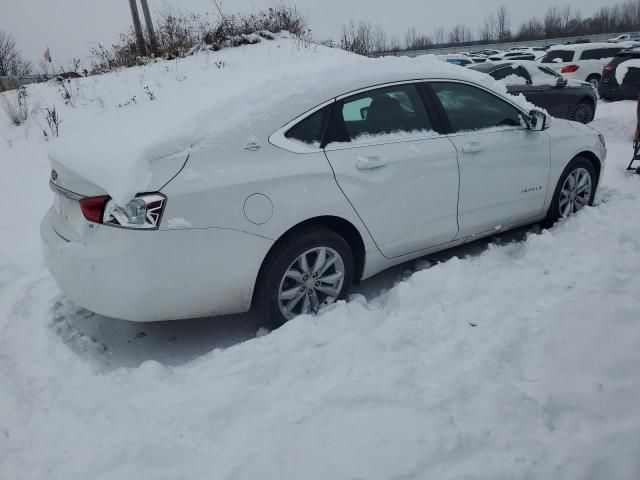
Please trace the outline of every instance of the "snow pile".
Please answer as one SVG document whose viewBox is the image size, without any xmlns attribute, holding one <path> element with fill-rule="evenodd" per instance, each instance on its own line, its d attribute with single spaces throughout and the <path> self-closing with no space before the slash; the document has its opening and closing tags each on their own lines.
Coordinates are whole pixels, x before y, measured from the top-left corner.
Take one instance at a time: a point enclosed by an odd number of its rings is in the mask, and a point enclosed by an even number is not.
<svg viewBox="0 0 640 480">
<path fill-rule="evenodd" d="M 640 68 L 640 59 L 630 59 L 621 63 L 617 66 L 615 74 L 617 83 L 622 86 L 627 75 L 631 69 L 636 69 Z"/>
<path fill-rule="evenodd" d="M 277 331 L 222 350 L 214 350 L 193 361 L 158 363 L 159 352 L 176 354 L 171 335 L 154 347 L 135 334 L 138 327 L 99 317 L 73 307 L 60 294 L 43 265 L 39 249 L 38 222 L 52 201 L 47 185 L 49 168 L 41 133 L 35 122 L 16 129 L 0 123 L 0 351 L 0 478 L 5 479 L 234 479 L 420 478 L 450 480 L 475 479 L 596 479 L 637 480 L 640 475 L 640 383 L 636 365 L 640 364 L 640 222 L 638 216 L 640 177 L 626 174 L 635 120 L 635 101 L 600 105 L 593 125 L 605 134 L 610 152 L 598 205 L 547 231 L 530 230 L 524 241 L 458 250 L 465 258 L 451 258 L 387 284 L 387 292 L 369 299 L 357 295 L 316 317 L 299 318 Z M 136 94 L 139 102 L 130 109 L 151 105 L 142 88 L 149 84 L 160 100 L 175 90 L 189 92 L 185 79 L 216 68 L 203 57 L 83 81 L 74 106 L 64 104 L 55 86 L 39 86 L 29 92 L 34 103 L 57 107 L 63 116 L 65 133 L 108 116 L 129 119 L 128 107 L 111 112 L 100 101 L 116 104 Z M 204 327 L 197 327 L 183 346 L 182 356 L 192 358 Z M 144 360 L 132 368 L 120 367 L 122 350 Z M 100 325 L 90 337 L 77 328 L 91 321 Z M 162 131 L 164 118 L 157 118 L 149 125 Z M 232 327 L 239 319 L 224 319 Z"/>
</svg>

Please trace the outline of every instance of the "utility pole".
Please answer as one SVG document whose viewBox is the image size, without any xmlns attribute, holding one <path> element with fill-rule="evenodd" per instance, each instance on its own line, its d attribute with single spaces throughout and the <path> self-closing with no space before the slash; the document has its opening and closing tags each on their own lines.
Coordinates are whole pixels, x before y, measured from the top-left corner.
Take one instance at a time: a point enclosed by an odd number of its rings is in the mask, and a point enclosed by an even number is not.
<svg viewBox="0 0 640 480">
<path fill-rule="evenodd" d="M 146 56 L 146 47 L 139 15 L 136 0 L 129 0 L 133 22 L 137 43 L 138 48 L 138 52 L 140 56 Z"/>
<path fill-rule="evenodd" d="M 153 25 L 152 19 L 149 8 L 147 0 L 141 0 L 141 4 L 150 41 L 152 53 L 157 56 L 158 54 L 158 45 Z"/>
</svg>

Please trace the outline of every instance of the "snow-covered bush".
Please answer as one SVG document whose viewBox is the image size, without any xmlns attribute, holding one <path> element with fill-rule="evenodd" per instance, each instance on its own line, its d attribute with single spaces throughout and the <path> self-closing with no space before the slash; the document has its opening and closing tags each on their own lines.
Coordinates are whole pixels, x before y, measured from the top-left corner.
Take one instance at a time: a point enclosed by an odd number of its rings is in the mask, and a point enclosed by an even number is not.
<svg viewBox="0 0 640 480">
<path fill-rule="evenodd" d="M 45 108 L 45 119 L 47 123 L 48 131 L 43 130 L 45 137 L 58 137 L 60 125 L 62 121 L 55 107 L 50 108 Z"/>
<path fill-rule="evenodd" d="M 0 106 L 10 123 L 16 126 L 20 126 L 27 120 L 29 111 L 28 108 L 28 96 L 26 88 L 22 87 L 16 90 L 6 92 L 0 95 Z"/>
<path fill-rule="evenodd" d="M 248 44 L 258 43 L 264 39 L 271 40 L 275 38 L 274 33 L 287 31 L 297 38 L 307 39 L 310 32 L 305 17 L 294 7 L 280 5 L 258 13 L 225 15 L 213 22 L 199 14 L 178 12 L 169 9 L 156 20 L 156 32 L 159 54 L 162 58 L 171 59 L 181 57 L 205 50 L 214 50 Z M 105 73 L 117 68 L 141 65 L 150 60 L 138 57 L 134 31 L 130 30 L 120 35 L 119 40 L 109 48 L 99 45 L 91 50 L 94 60 L 92 73 L 96 74 Z"/>
</svg>

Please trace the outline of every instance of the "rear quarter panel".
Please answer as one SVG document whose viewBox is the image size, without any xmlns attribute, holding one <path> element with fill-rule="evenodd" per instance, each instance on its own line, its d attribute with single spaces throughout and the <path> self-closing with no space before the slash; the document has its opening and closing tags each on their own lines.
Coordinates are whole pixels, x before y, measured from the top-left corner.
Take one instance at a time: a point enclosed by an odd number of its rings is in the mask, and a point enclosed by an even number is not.
<svg viewBox="0 0 640 480">
<path fill-rule="evenodd" d="M 311 153 L 293 153 L 272 145 L 268 141 L 269 132 L 251 136 L 261 148 L 254 151 L 244 149 L 247 139 L 247 132 L 239 132 L 225 139 L 224 143 L 205 150 L 192 153 L 184 169 L 163 190 L 168 199 L 161 229 L 190 228 L 220 228 L 238 230 L 276 240 L 292 227 L 311 218 L 330 215 L 342 218 L 353 224 L 361 234 L 366 250 L 374 249 L 375 245 L 361 221 L 337 185 L 330 165 L 322 151 Z M 257 212 L 252 205 L 254 195 L 258 195 Z"/>
</svg>

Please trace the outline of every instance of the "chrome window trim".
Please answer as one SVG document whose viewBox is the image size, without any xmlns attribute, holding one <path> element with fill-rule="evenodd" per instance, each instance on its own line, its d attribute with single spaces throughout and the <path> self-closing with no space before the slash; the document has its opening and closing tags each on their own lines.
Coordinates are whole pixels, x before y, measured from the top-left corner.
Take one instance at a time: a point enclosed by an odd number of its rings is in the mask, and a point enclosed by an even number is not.
<svg viewBox="0 0 640 480">
<path fill-rule="evenodd" d="M 49 185 L 52 191 L 57 194 L 62 196 L 70 200 L 79 201 L 87 197 L 83 195 L 73 192 L 62 187 L 56 184 L 50 179 Z"/>
<path fill-rule="evenodd" d="M 321 148 L 312 146 L 301 141 L 290 139 L 284 136 L 286 132 L 298 123 L 325 107 L 334 103 L 336 99 L 334 97 L 298 116 L 280 128 L 268 138 L 269 143 L 275 146 L 293 153 L 304 154 L 322 152 Z"/>
<path fill-rule="evenodd" d="M 376 142 L 360 143 L 356 145 L 345 143 L 335 147 L 327 146 L 323 149 L 309 145 L 303 142 L 290 139 L 285 137 L 285 133 L 294 126 L 319 110 L 335 102 L 354 95 L 381 88 L 399 85 L 422 83 L 462 83 L 483 90 L 488 93 L 507 103 L 520 112 L 526 122 L 529 115 L 509 99 L 477 83 L 464 80 L 445 78 L 426 78 L 389 82 L 370 86 L 350 91 L 332 98 L 303 113 L 281 127 L 268 138 L 269 143 L 292 153 L 301 154 L 317 153 L 325 151 L 331 151 L 377 145 L 434 139 L 448 136 L 469 134 L 474 132 L 442 134 L 437 133 L 409 139 L 401 139 L 394 141 L 384 140 Z M 526 129 L 529 127 L 519 128 L 515 127 L 510 129 L 506 127 L 505 131 Z"/>
</svg>

